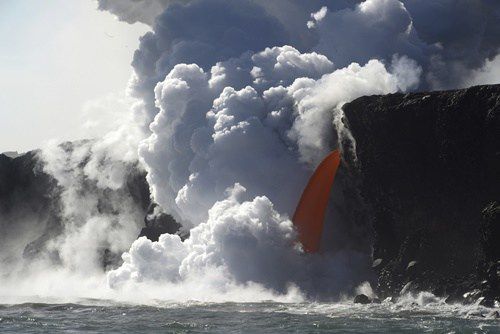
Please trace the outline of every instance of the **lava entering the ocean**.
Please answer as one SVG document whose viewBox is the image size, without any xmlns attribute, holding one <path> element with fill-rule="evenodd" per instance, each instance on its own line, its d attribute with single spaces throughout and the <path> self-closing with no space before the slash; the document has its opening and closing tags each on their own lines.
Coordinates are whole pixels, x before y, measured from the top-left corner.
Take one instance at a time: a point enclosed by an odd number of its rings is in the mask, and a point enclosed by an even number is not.
<svg viewBox="0 0 500 334">
<path fill-rule="evenodd" d="M 325 214 L 331 190 L 340 161 L 340 154 L 339 150 L 335 150 L 328 155 L 319 165 L 310 179 L 302 195 L 293 217 L 293 222 L 298 231 L 299 239 L 303 246 L 305 251 L 311 253 L 318 252 L 320 248 L 320 243 L 323 229 Z"/>
</svg>

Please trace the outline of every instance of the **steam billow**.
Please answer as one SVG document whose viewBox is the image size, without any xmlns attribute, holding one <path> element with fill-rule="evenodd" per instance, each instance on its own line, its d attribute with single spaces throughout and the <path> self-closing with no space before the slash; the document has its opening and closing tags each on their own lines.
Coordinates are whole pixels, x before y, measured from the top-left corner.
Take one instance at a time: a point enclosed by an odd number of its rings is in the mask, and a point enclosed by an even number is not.
<svg viewBox="0 0 500 334">
<path fill-rule="evenodd" d="M 497 27 L 500 5 L 488 0 L 481 6 L 472 5 L 478 1 L 462 1 L 459 7 L 446 5 L 449 1 L 376 0 L 356 1 L 278 1 L 165 0 L 143 1 L 99 0 L 99 7 L 127 22 L 143 22 L 151 26 L 135 54 L 129 90 L 135 101 L 118 129 L 95 141 L 79 143 L 70 152 L 52 144 L 39 154 L 43 170 L 54 177 L 62 194 L 61 226 L 57 233 L 46 235 L 47 246 L 37 258 L 21 258 L 2 275 L 3 287 L 24 285 L 28 294 L 55 296 L 70 292 L 76 296 L 141 300 L 255 301 L 260 300 L 300 301 L 308 298 L 334 300 L 355 292 L 356 286 L 369 279 L 369 247 L 353 246 L 370 240 L 346 240 L 340 249 L 307 255 L 298 241 L 291 218 L 307 181 L 320 161 L 333 149 L 340 148 L 348 161 L 355 161 L 351 148 L 356 146 L 343 122 L 342 105 L 361 96 L 440 88 L 462 87 L 491 80 L 491 71 L 498 70 L 496 55 L 500 34 Z M 162 234 L 156 242 L 138 236 L 145 211 L 125 190 L 131 165 L 146 175 L 151 201 L 157 205 L 157 210 L 170 215 L 183 226 L 177 234 Z M 102 266 L 102 249 L 118 256 L 107 266 Z M 96 210 L 100 197 L 105 196 L 109 211 Z M 435 20 L 428 13 L 443 15 L 447 20 Z M 55 252 L 60 255 L 56 262 L 51 257 Z M 465 29 L 480 24 L 483 29 Z M 465 33 L 451 33 L 458 28 Z M 469 16 L 471 5 L 476 10 Z"/>
</svg>

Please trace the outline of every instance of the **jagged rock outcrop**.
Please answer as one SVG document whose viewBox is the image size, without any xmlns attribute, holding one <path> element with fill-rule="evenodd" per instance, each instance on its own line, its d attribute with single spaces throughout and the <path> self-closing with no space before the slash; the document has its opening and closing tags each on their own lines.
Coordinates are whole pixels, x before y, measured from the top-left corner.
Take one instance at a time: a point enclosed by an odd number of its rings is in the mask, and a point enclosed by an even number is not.
<svg viewBox="0 0 500 334">
<path fill-rule="evenodd" d="M 373 258 L 378 276 L 378 292 L 384 296 L 397 294 L 403 289 L 430 290 L 440 295 L 450 296 L 450 300 L 462 300 L 465 292 L 476 291 L 476 297 L 483 297 L 486 305 L 499 296 L 500 242 L 499 202 L 500 198 L 500 85 L 492 85 L 452 91 L 362 97 L 344 106 L 345 122 L 355 138 L 357 161 L 352 164 L 358 179 L 361 194 L 367 206 L 374 232 Z"/>
<path fill-rule="evenodd" d="M 141 230 L 139 237 L 145 236 L 152 241 L 158 241 L 160 236 L 161 235 L 166 233 L 171 234 L 175 234 L 179 232 L 182 226 L 170 215 L 165 213 L 158 210 L 159 206 L 155 203 L 151 203 L 149 207 L 146 215 L 144 220 L 145 226 Z"/>
</svg>

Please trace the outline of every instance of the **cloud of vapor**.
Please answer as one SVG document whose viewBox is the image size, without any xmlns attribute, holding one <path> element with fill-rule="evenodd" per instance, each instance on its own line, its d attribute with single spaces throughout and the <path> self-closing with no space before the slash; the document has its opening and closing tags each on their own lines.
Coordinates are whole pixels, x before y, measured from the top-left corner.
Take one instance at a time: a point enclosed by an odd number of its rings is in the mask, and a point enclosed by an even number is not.
<svg viewBox="0 0 500 334">
<path fill-rule="evenodd" d="M 287 44 L 289 40 L 289 36 L 277 19 L 271 16 L 261 7 L 248 0 L 232 1 L 212 0 L 192 1 L 185 4 L 176 3 L 171 5 L 160 15 L 156 19 L 153 31 L 148 33 L 141 38 L 140 47 L 136 52 L 132 64 L 135 71 L 135 77 L 132 84 L 132 89 L 138 97 L 142 98 L 145 102 L 144 114 L 146 122 L 145 127 L 151 122 L 157 111 L 154 105 L 154 86 L 165 77 L 176 64 L 183 63 L 194 63 L 206 70 L 210 69 L 216 62 L 239 56 L 246 51 L 258 51 L 271 46 Z"/>
<path fill-rule="evenodd" d="M 500 39 L 500 5 L 499 1 L 483 0 L 463 0 L 459 1 L 441 0 L 427 1 L 407 0 L 403 2 L 412 15 L 415 28 L 418 32 L 421 39 L 427 43 L 436 45 L 440 51 L 430 53 L 426 60 L 427 64 L 426 79 L 432 89 L 443 89 L 458 88 L 462 82 L 468 82 L 472 71 L 480 68 L 489 60 L 498 54 Z"/>
<path fill-rule="evenodd" d="M 140 144 L 139 154 L 148 174 L 148 180 L 153 198 L 187 228 L 191 228 L 191 238 L 183 242 L 175 236 L 165 236 L 157 243 L 139 239 L 124 258 L 125 264 L 107 276 L 111 286 L 119 286 L 151 280 L 161 280 L 185 282 L 195 276 L 205 276 L 216 267 L 224 281 L 239 284 L 253 282 L 283 292 L 288 283 L 300 284 L 305 290 L 307 279 L 290 276 L 292 269 L 284 270 L 285 275 L 269 274 L 253 259 L 244 266 L 231 266 L 229 253 L 217 253 L 210 263 L 190 263 L 189 258 L 208 258 L 211 253 L 205 249 L 199 256 L 194 254 L 212 239 L 230 241 L 216 235 L 228 229 L 244 236 L 249 232 L 242 220 L 226 221 L 223 229 L 210 228 L 218 218 L 212 212 L 224 213 L 215 209 L 224 203 L 231 215 L 237 215 L 242 205 L 246 206 L 264 197 L 278 215 L 290 215 L 312 170 L 329 150 L 336 146 L 337 137 L 346 135 L 341 122 L 341 105 L 365 94 L 383 94 L 409 90 L 418 86 L 422 69 L 404 53 L 394 55 L 402 49 L 397 45 L 379 57 L 387 61 L 371 60 L 368 54 L 357 63 L 332 57 L 333 62 L 320 53 L 299 51 L 309 45 L 275 47 L 289 42 L 301 40 L 296 36 L 321 36 L 319 20 L 314 31 L 305 25 L 311 14 L 305 11 L 303 26 L 299 28 L 285 25 L 276 15 L 276 7 L 262 5 L 257 1 L 222 2 L 213 0 L 170 5 L 156 20 L 152 32 L 145 36 L 134 58 L 135 78 L 132 87 L 146 102 L 144 111 L 151 135 Z M 236 183 L 245 188 L 247 202 L 236 201 L 225 192 Z M 407 15 L 398 26 L 383 28 L 389 31 L 386 35 L 407 28 L 411 21 Z M 207 236 L 190 249 L 199 228 Z M 352 2 L 335 8 L 345 12 L 357 10 Z M 388 15 L 399 15 L 397 11 L 405 6 L 393 6 Z M 278 243 L 284 252 L 293 252 L 293 247 Z M 209 28 L 208 19 L 221 23 L 215 28 Z M 339 281 L 353 276 L 339 274 L 335 280 Z M 400 42 L 406 47 L 413 41 L 410 33 L 407 41 Z M 317 15 L 313 19 L 327 19 L 328 13 Z M 241 254 L 234 247 L 232 256 L 238 258 Z M 368 7 L 369 16 L 380 15 Z M 274 232 L 266 236 L 276 242 Z M 295 256 L 289 263 L 300 263 Z M 261 35 L 265 31 L 273 31 L 272 35 Z M 340 130 L 335 134 L 333 121 Z M 247 275 L 245 270 L 250 270 L 255 276 Z M 245 36 L 234 40 L 230 36 Z M 338 273 L 347 270 L 339 266 Z M 252 36 L 265 36 L 254 40 Z M 242 20 L 252 24 L 241 24 Z"/>
<path fill-rule="evenodd" d="M 156 1 L 166 10 L 157 16 L 151 32 L 144 36 L 133 60 L 135 74 L 131 86 L 135 96 L 143 100 L 144 105 L 136 110 L 142 121 L 144 136 L 149 136 L 149 127 L 159 110 L 156 104 L 155 87 L 178 63 L 196 64 L 207 73 L 216 62 L 226 62 L 247 52 L 253 53 L 271 47 L 288 44 L 302 53 L 318 52 L 333 60 L 338 68 L 345 67 L 354 62 L 363 65 L 373 58 L 389 64 L 395 54 L 415 60 L 422 69 L 423 80 L 417 85 L 409 86 L 413 90 L 435 88 L 455 88 L 457 83 L 471 81 L 465 79 L 482 66 L 494 47 L 495 25 L 498 12 L 496 3 L 476 0 L 462 1 L 455 11 L 442 0 L 424 2 L 391 0 L 337 1 L 318 0 L 314 1 L 279 0 L 275 1 L 241 0 L 231 2 L 216 0 L 194 0 L 190 1 Z M 463 23 L 472 28 L 487 20 L 485 34 L 471 34 L 466 43 L 453 41 L 450 32 L 458 29 L 453 18 L 459 13 L 474 13 Z M 246 73 L 245 64 L 234 63 L 237 71 L 219 70 L 228 72 L 220 75 L 233 75 L 232 80 L 249 80 L 236 77 Z M 444 18 L 429 20 L 428 12 L 437 13 Z M 438 22 L 442 25 L 436 34 L 429 33 Z M 238 83 L 225 82 L 225 86 L 238 86 Z M 142 1 L 133 1 L 136 10 Z M 336 122 L 338 127 L 342 127 L 341 122 Z M 326 141 L 331 139 L 322 137 Z"/>
<path fill-rule="evenodd" d="M 326 7 L 312 15 L 309 27 L 319 33 L 319 42 L 313 49 L 335 60 L 340 66 L 354 61 L 363 63 L 372 58 L 388 60 L 395 53 L 406 55 L 418 61 L 423 68 L 426 80 L 422 81 L 420 89 L 442 89 L 457 88 L 460 82 L 466 81 L 472 70 L 482 67 L 486 61 L 497 54 L 500 32 L 499 26 L 500 18 L 500 3 L 486 0 L 464 0 L 460 1 L 444 0 L 419 1 L 414 0 L 365 0 L 354 7 L 341 10 L 333 10 Z"/>
<path fill-rule="evenodd" d="M 44 171 L 55 178 L 60 192 L 60 206 L 57 216 L 60 221 L 57 233 L 47 242 L 47 252 L 57 254 L 57 259 L 63 267 L 80 272 L 102 272 L 103 268 L 102 256 L 106 250 L 118 255 L 125 250 L 137 236 L 143 219 L 144 210 L 139 199 L 134 197 L 127 188 L 127 180 L 137 168 L 133 156 L 127 157 L 126 152 L 119 152 L 120 147 L 112 136 L 117 133 L 110 133 L 99 141 L 85 141 L 60 145 L 53 143 L 48 144 L 41 153 Z"/>
<path fill-rule="evenodd" d="M 320 38 L 315 50 L 330 57 L 340 65 L 345 66 L 352 62 L 365 63 L 372 58 L 383 59 L 389 59 L 396 53 L 405 55 L 417 60 L 423 59 L 426 52 L 427 45 L 420 40 L 413 26 L 411 16 L 402 2 L 395 0 L 368 0 L 361 3 L 354 8 L 337 11 L 328 11 L 325 6 L 318 12 L 312 15 L 310 23 L 311 28 L 317 30 Z"/>
<path fill-rule="evenodd" d="M 208 74 L 196 65 L 177 65 L 161 84 L 156 87 L 157 106 L 161 109 L 150 127 L 154 134 L 143 143 L 140 153 L 147 167 L 149 180 L 155 200 L 165 208 L 173 209 L 178 218 L 192 226 L 206 219 L 207 211 L 217 200 L 221 199 L 226 188 L 237 182 L 242 183 L 254 196 L 262 191 L 273 199 L 287 197 L 287 208 L 293 206 L 308 172 L 304 167 L 295 162 L 293 143 L 288 139 L 286 131 L 293 121 L 293 100 L 283 86 L 268 89 L 276 84 L 291 85 L 294 75 L 309 75 L 316 78 L 333 69 L 333 64 L 325 57 L 315 54 L 302 54 L 290 47 L 268 49 L 252 56 L 246 54 L 242 58 L 216 64 Z M 273 185 L 282 184 L 278 189 Z M 289 193 L 280 197 L 279 193 Z"/>
<path fill-rule="evenodd" d="M 121 20 L 130 23 L 142 22 L 149 25 L 153 24 L 155 18 L 169 5 L 177 1 L 181 2 L 184 0 L 98 0 L 98 9 L 108 11 Z"/>
<path fill-rule="evenodd" d="M 478 69 L 472 70 L 463 83 L 463 86 L 466 87 L 477 85 L 492 84 L 500 84 L 500 54 L 499 54 L 490 60 L 487 60 L 483 66 Z"/>
<path fill-rule="evenodd" d="M 357 97 L 368 94 L 381 94 L 405 90 L 417 84 L 420 68 L 405 57 L 394 61 L 395 73 L 390 73 L 380 61 L 371 61 L 364 66 L 353 64 L 343 69 L 333 70 L 334 66 L 326 57 L 315 53 L 303 54 L 291 47 L 266 49 L 262 52 L 219 63 L 208 73 L 196 65 L 178 64 L 155 89 L 157 106 L 160 110 L 150 127 L 153 134 L 141 144 L 140 154 L 148 172 L 148 179 L 155 201 L 189 227 L 206 220 L 208 211 L 216 201 L 223 199 L 225 189 L 239 182 L 251 196 L 266 194 L 280 212 L 291 213 L 311 172 L 310 167 L 315 166 L 332 147 L 334 108 Z M 400 67 L 406 58 L 407 65 L 402 75 Z"/>
<path fill-rule="evenodd" d="M 252 2 L 264 7 L 270 14 L 277 17 L 284 25 L 288 26 L 291 31 L 295 31 L 295 35 L 300 35 L 299 30 L 305 31 L 303 23 L 308 17 L 310 13 L 326 5 L 333 9 L 340 9 L 356 4 L 360 0 L 311 0 L 307 1 L 295 0 L 276 0 L 272 1 L 262 0 L 252 0 Z M 186 4 L 196 0 L 97 0 L 98 9 L 108 11 L 121 20 L 130 23 L 141 22 L 153 26 L 156 17 L 163 12 L 166 8 L 175 3 Z M 301 36 L 304 43 L 307 43 L 305 36 Z"/>
<path fill-rule="evenodd" d="M 197 65 L 178 64 L 156 87 L 156 105 L 160 110 L 150 127 L 152 135 L 141 144 L 140 155 L 148 172 L 148 179 L 155 201 L 191 229 L 190 238 L 183 242 L 178 236 L 164 235 L 155 243 L 142 239 L 137 240 L 123 257 L 124 265 L 108 274 L 108 281 L 112 288 L 153 281 L 184 282 L 202 278 L 215 291 L 224 291 L 226 286 L 257 284 L 263 288 L 285 293 L 290 285 L 297 286 L 308 295 L 334 295 L 345 289 L 352 289 L 366 263 L 367 255 L 351 251 L 327 257 L 309 257 L 293 246 L 296 235 L 289 219 L 312 169 L 335 144 L 333 121 L 342 104 L 365 94 L 383 94 L 406 90 L 418 84 L 421 69 L 411 59 L 396 56 L 389 67 L 374 59 L 363 66 L 355 63 L 337 70 L 331 61 L 318 53 L 302 53 L 289 46 L 266 49 L 254 54 L 250 53 L 216 64 L 209 73 Z"/>
<path fill-rule="evenodd" d="M 262 8 L 268 18 L 275 19 L 275 23 L 287 36 L 276 43 L 263 45 L 258 49 L 249 44 L 248 50 L 257 51 L 265 46 L 271 47 L 286 44 L 292 45 L 301 52 L 318 51 L 334 60 L 338 66 L 346 66 L 353 62 L 364 63 L 373 58 L 389 61 L 393 54 L 397 53 L 414 59 L 423 67 L 425 80 L 421 81 L 420 89 L 442 89 L 457 88 L 457 83 L 466 82 L 469 75 L 497 55 L 500 41 L 500 2 L 493 0 L 431 0 L 427 1 L 409 0 L 345 0 L 341 1 L 323 0 L 306 1 L 288 0 L 264 1 L 265 0 L 241 1 L 231 1 L 234 6 L 249 5 Z M 182 13 L 193 11 L 192 7 L 204 7 L 203 20 L 185 20 L 191 29 L 202 26 L 204 30 L 216 31 L 214 29 L 206 29 L 205 19 L 221 13 L 215 2 L 210 0 L 172 1 L 168 0 L 146 1 L 124 1 L 100 0 L 101 9 L 122 8 L 114 13 L 126 21 L 130 12 L 136 12 L 135 20 L 139 19 L 141 13 L 150 13 L 149 23 L 157 16 L 158 22 L 152 26 L 157 41 L 168 35 L 180 43 L 194 41 L 178 33 L 175 29 L 167 28 L 168 34 L 157 27 L 167 27 L 165 21 L 180 23 L 165 16 L 159 16 L 160 9 L 168 11 L 170 6 L 183 7 Z M 173 64 L 178 60 L 182 62 L 195 62 L 204 67 L 204 63 L 185 59 L 174 59 Z M 152 57 L 153 53 L 148 52 L 149 59 L 158 63 L 159 57 Z M 193 54 L 199 55 L 201 50 L 195 46 Z M 217 20 L 224 23 L 229 15 Z M 150 8 L 157 6 L 156 15 Z M 219 39 L 225 35 L 219 31 Z M 146 50 L 152 49 L 145 46 L 140 48 Z M 166 75 L 170 68 L 159 77 Z M 184 49 L 189 54 L 189 47 Z M 226 32 L 232 30 L 227 26 Z M 179 17 L 184 15 L 172 14 Z"/>
<path fill-rule="evenodd" d="M 292 222 L 285 216 L 278 213 L 266 196 L 256 197 L 252 200 L 244 201 L 245 189 L 237 183 L 233 188 L 229 189 L 227 198 L 215 204 L 209 211 L 208 221 L 191 230 L 191 237 L 183 242 L 176 235 L 162 235 L 157 243 L 143 238 L 136 240 L 130 250 L 123 255 L 124 263 L 121 267 L 108 273 L 108 283 L 115 288 L 136 284 L 175 283 L 170 294 L 175 295 L 178 289 L 195 282 L 207 288 L 204 292 L 198 291 L 197 299 L 212 298 L 211 295 L 225 294 L 232 290 L 237 289 L 244 291 L 253 290 L 258 292 L 254 300 L 266 290 L 270 296 L 273 291 L 284 296 L 296 294 L 296 288 L 316 297 L 335 296 L 344 288 L 361 283 L 351 278 L 363 276 L 358 271 L 359 263 L 367 259 L 361 254 L 338 254 L 333 257 L 323 258 L 319 255 L 306 257 L 297 246 L 293 247 L 296 237 Z"/>
<path fill-rule="evenodd" d="M 5 228 L 9 232 L 16 257 L 15 262 L 2 260 L 0 268 L 0 295 L 15 302 L 32 301 L 35 295 L 45 301 L 49 298 L 64 302 L 77 300 L 82 297 L 119 299 L 105 285 L 105 271 L 120 265 L 120 255 L 128 249 L 139 233 L 150 202 L 143 170 L 138 162 L 137 146 L 142 135 L 131 112 L 129 117 L 123 117 L 116 123 L 117 128 L 98 139 L 61 143 L 54 141 L 47 143 L 36 155 L 37 172 L 43 173 L 49 178 L 33 178 L 31 187 L 36 189 L 47 184 L 43 190 L 49 207 L 40 211 L 47 212 L 42 215 L 28 216 L 24 213 L 18 221 L 7 221 Z M 15 198 L 17 207 L 29 204 L 29 196 L 21 192 L 20 199 Z M 31 228 L 21 235 L 13 235 L 24 230 L 29 223 Z M 29 169 L 22 170 L 32 178 Z M 139 297 L 133 294 L 129 301 Z"/>
<path fill-rule="evenodd" d="M 192 275 L 203 275 L 207 267 L 215 268 L 227 266 L 224 270 L 237 275 L 240 281 L 262 281 L 257 275 L 267 275 L 271 278 L 277 275 L 284 275 L 286 271 L 274 264 L 285 266 L 291 261 L 287 257 L 293 256 L 292 248 L 288 246 L 294 242 L 295 234 L 292 223 L 273 209 L 272 203 L 265 197 L 258 197 L 248 202 L 240 202 L 246 190 L 240 185 L 236 184 L 228 193 L 228 198 L 215 204 L 210 210 L 207 222 L 191 230 L 191 237 L 184 242 L 176 235 L 163 235 L 157 244 L 145 239 L 141 239 L 135 242 L 129 253 L 124 254 L 124 265 L 108 275 L 112 286 L 133 277 L 138 280 L 162 280 L 177 281 Z"/>
</svg>

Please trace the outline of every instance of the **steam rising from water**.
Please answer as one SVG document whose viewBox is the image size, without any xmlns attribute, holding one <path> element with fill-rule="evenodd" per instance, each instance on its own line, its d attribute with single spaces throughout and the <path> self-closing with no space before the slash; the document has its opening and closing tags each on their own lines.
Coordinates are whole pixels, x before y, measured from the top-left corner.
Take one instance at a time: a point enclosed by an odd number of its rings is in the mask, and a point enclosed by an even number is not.
<svg viewBox="0 0 500 334">
<path fill-rule="evenodd" d="M 106 298 L 156 298 L 180 300 L 243 301 L 274 299 L 282 301 L 299 301 L 305 298 L 337 297 L 350 292 L 367 277 L 365 268 L 370 256 L 347 248 L 334 254 L 305 255 L 295 242 L 296 235 L 289 218 L 313 169 L 329 151 L 340 142 L 355 145 L 342 122 L 342 105 L 360 96 L 491 81 L 490 72 L 498 68 L 497 57 L 490 61 L 498 46 L 493 42 L 470 51 L 468 42 L 462 50 L 452 37 L 442 33 L 440 41 L 427 30 L 429 24 L 422 12 L 427 6 L 413 1 L 382 0 L 350 1 L 302 1 L 288 0 L 264 1 L 179 0 L 127 1 L 99 0 L 100 9 L 109 10 L 127 22 L 142 21 L 152 25 L 152 31 L 144 36 L 133 60 L 134 72 L 130 84 L 131 94 L 138 99 L 116 129 L 97 141 L 77 143 L 69 150 L 53 144 L 43 150 L 44 170 L 54 177 L 61 189 L 63 231 L 49 240 L 45 256 L 19 266 L 4 279 L 5 294 L 16 283 L 20 292 L 41 295 L 69 295 Z M 138 166 L 145 169 L 153 200 L 190 230 L 191 237 L 183 242 L 177 235 L 164 235 L 155 243 L 141 237 L 135 242 L 144 214 L 125 190 L 127 172 Z M 123 255 L 123 265 L 104 273 L 101 256 L 103 249 Z M 491 24 L 486 24 L 483 36 L 472 35 L 472 42 L 496 35 Z M 497 10 L 477 14 L 494 21 Z M 450 69 L 453 82 L 442 74 Z M 419 26 L 425 33 L 419 36 Z"/>
<path fill-rule="evenodd" d="M 157 244 L 144 239 L 138 239 L 124 256 L 124 266 L 108 274 L 109 285 L 116 287 L 124 282 L 161 281 L 177 282 L 197 279 L 209 285 L 211 291 L 223 291 L 228 284 L 254 282 L 278 292 L 286 292 L 287 285 L 294 284 L 307 293 L 319 296 L 334 295 L 353 288 L 359 282 L 366 257 L 353 251 L 327 256 L 304 255 L 299 248 L 293 246 L 295 238 L 291 222 L 282 214 L 291 214 L 310 173 L 310 167 L 316 165 L 329 150 L 333 132 L 332 121 L 341 104 L 366 94 L 385 94 L 407 89 L 417 84 L 421 69 L 408 58 L 394 58 L 391 74 L 381 62 L 374 60 L 363 66 L 353 64 L 346 68 L 332 71 L 333 65 L 326 57 L 316 54 L 302 54 L 290 46 L 272 49 L 217 64 L 209 75 L 196 65 L 177 65 L 156 88 L 156 105 L 161 109 L 151 125 L 152 134 L 141 146 L 140 153 L 148 172 L 148 179 L 155 200 L 169 212 L 173 212 L 187 226 L 198 226 L 191 230 L 191 237 L 183 243 L 178 236 L 163 236 Z M 240 201 L 244 189 L 248 200 Z M 225 189 L 234 185 L 228 194 Z"/>
</svg>

